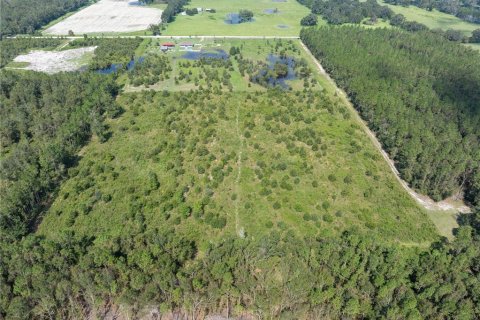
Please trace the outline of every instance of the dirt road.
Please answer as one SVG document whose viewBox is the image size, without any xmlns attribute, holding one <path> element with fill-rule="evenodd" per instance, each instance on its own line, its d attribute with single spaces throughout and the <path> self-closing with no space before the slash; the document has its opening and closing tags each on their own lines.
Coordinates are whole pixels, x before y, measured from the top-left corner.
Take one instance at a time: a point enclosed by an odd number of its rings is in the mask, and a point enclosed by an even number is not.
<svg viewBox="0 0 480 320">
<path fill-rule="evenodd" d="M 320 74 L 327 78 L 336 89 L 337 94 L 353 112 L 356 118 L 373 143 L 380 152 L 397 179 L 405 190 L 421 205 L 427 210 L 440 211 L 454 210 L 463 213 L 467 213 L 472 212 L 470 208 L 462 203 L 457 203 L 449 199 L 437 202 L 424 195 L 419 194 L 409 187 L 407 183 L 400 177 L 399 173 L 394 164 L 394 161 L 389 156 L 385 150 L 383 150 L 382 146 L 375 135 L 370 129 L 364 120 L 360 116 L 344 91 L 337 87 L 335 82 L 324 69 L 320 62 L 315 57 L 304 43 L 300 41 L 301 45 L 308 55 L 309 55 L 316 65 Z"/>
</svg>

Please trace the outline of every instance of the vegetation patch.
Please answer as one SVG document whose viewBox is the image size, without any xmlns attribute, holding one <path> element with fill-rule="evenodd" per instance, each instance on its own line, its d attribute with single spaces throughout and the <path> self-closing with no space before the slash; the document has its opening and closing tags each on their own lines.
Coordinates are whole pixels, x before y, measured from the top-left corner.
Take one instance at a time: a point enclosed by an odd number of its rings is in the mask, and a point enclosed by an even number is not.
<svg viewBox="0 0 480 320">
<path fill-rule="evenodd" d="M 352 120 L 346 108 L 322 93 L 311 91 L 291 93 L 275 90 L 264 93 L 220 93 L 206 90 L 190 93 L 146 92 L 122 95 L 120 102 L 125 112 L 120 119 L 108 122 L 112 135 L 108 142 L 94 141 L 85 148 L 79 166 L 69 172 L 70 179 L 63 186 L 39 229 L 41 233 L 57 239 L 61 230 L 71 230 L 88 237 L 101 232 L 104 236 L 120 234 L 139 218 L 148 230 L 174 228 L 176 232 L 200 244 L 227 234 L 240 234 L 246 237 L 257 237 L 270 231 L 268 224 L 273 223 L 275 229 L 288 228 L 299 234 L 320 235 L 336 235 L 347 229 L 363 233 L 375 233 L 387 241 L 423 242 L 435 238 L 435 228 L 426 215 L 401 188 L 369 140 Z"/>
</svg>

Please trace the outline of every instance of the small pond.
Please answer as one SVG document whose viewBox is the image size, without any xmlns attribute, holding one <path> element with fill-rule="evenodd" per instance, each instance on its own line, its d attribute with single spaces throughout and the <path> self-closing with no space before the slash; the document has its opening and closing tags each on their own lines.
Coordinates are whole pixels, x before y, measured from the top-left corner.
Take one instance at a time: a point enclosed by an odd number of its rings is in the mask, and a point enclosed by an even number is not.
<svg viewBox="0 0 480 320">
<path fill-rule="evenodd" d="M 267 14 L 275 14 L 279 13 L 279 10 L 276 8 L 268 8 L 270 9 L 265 9 L 263 12 Z"/>
<path fill-rule="evenodd" d="M 132 1 L 128 3 L 131 6 L 145 6 L 146 4 L 145 2 L 141 1 Z"/>
<path fill-rule="evenodd" d="M 215 49 L 213 50 L 189 51 L 184 54 L 181 58 L 190 60 L 211 59 L 228 59 L 229 56 L 224 50 L 220 49 Z"/>
<path fill-rule="evenodd" d="M 109 67 L 104 69 L 97 70 L 97 73 L 104 74 L 109 74 L 116 73 L 123 68 L 123 64 L 113 64 Z M 133 59 L 127 64 L 126 68 L 128 71 L 133 69 L 135 66 L 135 65 L 139 64 L 143 62 L 145 58 L 143 57 L 139 57 L 137 60 Z"/>
<path fill-rule="evenodd" d="M 295 59 L 291 57 L 282 57 L 272 54 L 267 55 L 268 69 L 273 70 L 276 63 L 280 63 L 286 65 L 288 68 L 288 72 L 286 76 L 279 78 L 272 77 L 267 79 L 268 85 L 274 87 L 279 86 L 284 89 L 288 90 L 291 87 L 285 81 L 293 80 L 297 79 L 295 68 Z M 263 72 L 261 71 L 259 75 L 261 77 L 265 76 L 268 72 L 264 70 Z"/>
<path fill-rule="evenodd" d="M 287 29 L 290 27 L 288 25 L 280 24 L 276 26 L 279 28 L 282 29 Z"/>
<path fill-rule="evenodd" d="M 241 21 L 239 13 L 229 13 L 228 15 L 227 13 L 225 20 L 223 21 L 227 24 L 235 25 L 236 24 L 253 22 L 256 20 L 253 18 L 249 21 L 245 21 L 243 22 Z"/>
</svg>

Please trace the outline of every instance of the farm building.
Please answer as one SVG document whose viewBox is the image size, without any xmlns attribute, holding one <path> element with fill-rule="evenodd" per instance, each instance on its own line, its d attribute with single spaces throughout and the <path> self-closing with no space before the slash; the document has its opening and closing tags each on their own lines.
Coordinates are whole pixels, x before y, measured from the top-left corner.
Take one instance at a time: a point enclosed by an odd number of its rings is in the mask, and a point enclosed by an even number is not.
<svg viewBox="0 0 480 320">
<path fill-rule="evenodd" d="M 165 42 L 167 43 L 162 43 L 160 47 L 161 50 L 163 51 L 167 51 L 172 49 L 175 48 L 175 44 L 170 42 Z"/>
<path fill-rule="evenodd" d="M 194 46 L 194 44 L 190 42 L 183 42 L 185 43 L 180 43 L 180 48 L 188 50 L 188 49 L 192 49 Z"/>
</svg>

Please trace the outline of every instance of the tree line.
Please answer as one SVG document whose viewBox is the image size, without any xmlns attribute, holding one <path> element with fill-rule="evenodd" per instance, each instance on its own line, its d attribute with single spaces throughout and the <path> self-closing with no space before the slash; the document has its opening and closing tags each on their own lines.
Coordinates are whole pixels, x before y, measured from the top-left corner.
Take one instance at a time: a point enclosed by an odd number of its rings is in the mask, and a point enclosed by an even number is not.
<svg viewBox="0 0 480 320">
<path fill-rule="evenodd" d="M 184 6 L 189 3 L 189 0 L 168 0 L 167 2 L 167 6 L 163 12 L 162 13 L 162 23 L 169 23 L 173 21 L 174 21 L 175 17 L 178 13 L 182 12 Z"/>
<path fill-rule="evenodd" d="M 302 31 L 301 38 L 351 98 L 354 105 L 376 134 L 386 150 L 394 160 L 401 175 L 412 187 L 438 200 L 451 196 L 463 188 L 468 201 L 476 204 L 480 203 L 479 145 L 480 129 L 480 60 L 477 52 L 449 42 L 431 32 L 409 33 L 388 29 L 365 30 L 359 27 L 337 27 L 333 28 L 310 28 Z"/>
<path fill-rule="evenodd" d="M 58 38 L 18 38 L 14 39 L 4 39 L 0 40 L 0 67 L 3 67 L 13 60 L 17 56 L 22 53 L 26 53 L 30 50 L 35 49 L 52 49 L 58 46 L 62 43 L 62 39 Z"/>
<path fill-rule="evenodd" d="M 91 2 L 91 0 L 1 0 L 0 4 L 1 10 L 0 9 L 1 25 L 0 36 L 4 35 L 27 34 L 32 34 L 41 27 L 69 12 L 73 11 Z"/>
<path fill-rule="evenodd" d="M 90 73 L 67 73 L 50 76 L 40 73 L 27 72 L 21 73 L 1 71 L 0 97 L 2 104 L 0 111 L 1 126 L 0 131 L 0 139 L 2 146 L 2 153 L 0 159 L 1 200 L 0 207 L 0 240 L 16 238 L 29 233 L 44 208 L 49 204 L 52 194 L 63 180 L 68 176 L 68 168 L 75 165 L 78 149 L 85 144 L 94 133 L 101 139 L 106 139 L 107 132 L 103 124 L 103 118 L 107 116 L 115 116 L 121 111 L 114 100 L 119 89 L 112 78 Z"/>
</svg>

